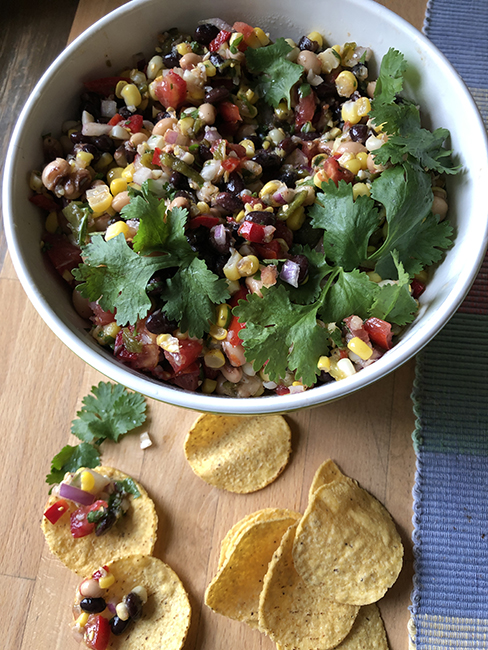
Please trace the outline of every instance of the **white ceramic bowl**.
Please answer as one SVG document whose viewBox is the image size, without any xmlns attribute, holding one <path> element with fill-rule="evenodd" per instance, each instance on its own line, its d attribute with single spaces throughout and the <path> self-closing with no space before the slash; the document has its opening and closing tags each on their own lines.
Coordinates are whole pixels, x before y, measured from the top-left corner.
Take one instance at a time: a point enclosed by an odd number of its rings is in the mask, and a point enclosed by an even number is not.
<svg viewBox="0 0 488 650">
<path fill-rule="evenodd" d="M 486 176 L 488 169 L 486 132 L 475 105 L 464 84 L 445 58 L 426 38 L 400 17 L 371 0 L 229 0 L 135 0 L 108 15 L 82 34 L 53 63 L 36 86 L 22 112 L 11 141 L 4 172 L 3 202 L 8 243 L 15 268 L 26 292 L 45 322 L 73 352 L 111 379 L 158 400 L 201 411 L 240 414 L 283 412 L 314 406 L 348 395 L 391 372 L 418 352 L 449 320 L 466 294 L 480 266 L 487 244 Z M 453 150 L 465 171 L 449 180 L 449 219 L 456 229 L 455 243 L 434 273 L 421 299 L 420 313 L 396 346 L 377 362 L 348 379 L 323 385 L 300 394 L 249 399 L 238 399 L 192 393 L 156 382 L 118 363 L 85 332 L 85 324 L 73 309 L 69 295 L 57 277 L 48 271 L 39 249 L 42 225 L 38 209 L 30 203 L 27 181 L 30 171 L 41 164 L 40 135 L 49 132 L 58 133 L 62 122 L 74 115 L 83 80 L 107 75 L 107 64 L 114 73 L 124 68 L 136 52 L 152 53 L 157 32 L 176 26 L 192 32 L 199 19 L 219 17 L 231 23 L 238 19 L 263 28 L 274 38 L 281 36 L 297 38 L 314 30 L 321 32 L 330 44 L 353 41 L 373 49 L 377 62 L 392 45 L 404 54 L 409 64 L 406 93 L 421 105 L 425 125 L 431 128 L 442 126 L 450 130 Z"/>
</svg>

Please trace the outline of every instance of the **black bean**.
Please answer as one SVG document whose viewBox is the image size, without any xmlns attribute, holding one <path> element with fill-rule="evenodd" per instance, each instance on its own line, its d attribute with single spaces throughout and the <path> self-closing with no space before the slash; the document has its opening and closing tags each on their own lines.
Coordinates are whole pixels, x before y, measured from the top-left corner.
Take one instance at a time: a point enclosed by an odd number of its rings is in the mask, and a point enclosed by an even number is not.
<svg viewBox="0 0 488 650">
<path fill-rule="evenodd" d="M 79 132 L 77 132 L 71 133 L 69 137 L 72 144 L 79 144 L 86 143 L 90 141 L 90 139 L 88 136 L 84 136 L 80 130 Z"/>
<path fill-rule="evenodd" d="M 327 99 L 331 102 L 332 98 L 337 97 L 337 88 L 334 80 L 332 78 L 326 79 L 323 82 L 313 88 L 316 94 L 316 95 L 321 102 Z"/>
<path fill-rule="evenodd" d="M 242 209 L 243 206 L 242 201 L 240 198 L 234 195 L 229 192 L 220 192 L 215 199 L 216 204 L 228 212 L 233 212 Z"/>
<path fill-rule="evenodd" d="M 120 619 L 116 614 L 110 621 L 110 627 L 113 634 L 117 636 L 122 634 L 130 623 L 130 619 L 124 620 Z"/>
<path fill-rule="evenodd" d="M 129 119 L 133 114 L 128 108 L 127 106 L 121 106 L 118 110 L 119 115 L 124 119 Z"/>
<path fill-rule="evenodd" d="M 88 143 L 83 143 L 76 150 L 81 150 L 92 155 L 94 157 L 95 161 L 99 159 L 100 157 L 100 153 L 96 146 L 92 144 Z"/>
<path fill-rule="evenodd" d="M 279 169 L 281 166 L 282 160 L 280 156 L 276 153 L 270 152 L 264 149 L 258 149 L 252 159 L 253 161 L 259 163 L 264 170 Z"/>
<path fill-rule="evenodd" d="M 123 146 L 124 146 L 125 157 L 126 157 L 128 164 L 131 164 L 134 160 L 137 153 L 137 151 L 135 147 L 128 141 L 126 141 Z"/>
<path fill-rule="evenodd" d="M 103 152 L 113 153 L 115 148 L 114 141 L 111 137 L 105 134 L 98 136 L 92 136 L 90 143 L 95 146 L 100 152 L 105 153 Z"/>
<path fill-rule="evenodd" d="M 202 45 L 209 45 L 212 40 L 219 34 L 219 28 L 212 24 L 205 23 L 196 27 L 194 34 L 194 40 Z"/>
<path fill-rule="evenodd" d="M 278 177 L 278 181 L 279 180 L 287 185 L 287 187 L 294 188 L 297 180 L 298 180 L 298 174 L 295 169 L 291 168 L 286 168 L 288 169 L 283 169 Z"/>
<path fill-rule="evenodd" d="M 205 94 L 205 102 L 213 104 L 224 100 L 228 98 L 230 94 L 229 90 L 223 86 L 220 86 L 207 90 Z"/>
<path fill-rule="evenodd" d="M 86 92 L 81 95 L 80 99 L 81 103 L 80 108 L 81 112 L 86 111 L 92 115 L 97 121 L 101 114 L 101 100 L 99 96 L 95 93 Z"/>
<path fill-rule="evenodd" d="M 286 155 L 288 155 L 294 151 L 297 147 L 297 143 L 290 137 L 286 137 L 279 143 L 278 147 L 279 149 L 284 151 Z"/>
<path fill-rule="evenodd" d="M 212 64 L 217 68 L 220 68 L 224 62 L 224 61 L 223 57 L 216 52 L 212 52 L 210 55 L 209 59 Z"/>
<path fill-rule="evenodd" d="M 234 242 L 232 237 L 232 233 L 231 229 L 227 226 L 223 224 L 218 224 L 220 225 L 215 226 L 210 229 L 209 238 L 209 242 L 212 247 L 218 252 L 222 254 L 228 253 L 230 248 Z M 216 235 L 219 237 L 216 240 Z"/>
<path fill-rule="evenodd" d="M 298 279 L 298 284 L 300 284 L 304 281 L 308 274 L 309 263 L 308 258 L 304 255 L 299 254 L 295 255 L 289 256 L 289 260 L 299 265 L 300 269 Z"/>
<path fill-rule="evenodd" d="M 274 214 L 270 212 L 264 211 L 252 211 L 245 216 L 244 220 L 247 221 L 265 226 L 268 225 L 274 226 L 276 222 L 276 218 Z"/>
<path fill-rule="evenodd" d="M 349 134 L 352 141 L 357 142 L 364 143 L 368 137 L 368 129 L 367 125 L 363 124 L 356 124 L 350 127 Z"/>
<path fill-rule="evenodd" d="M 164 312 L 160 308 L 149 316 L 146 321 L 146 328 L 152 333 L 157 335 L 162 334 L 168 334 L 173 332 L 177 327 L 177 323 L 169 319 Z"/>
<path fill-rule="evenodd" d="M 181 189 L 175 193 L 175 198 L 186 198 L 190 203 L 192 202 L 196 203 L 196 196 L 193 192 L 193 191 L 189 189 L 185 190 Z"/>
<path fill-rule="evenodd" d="M 319 49 L 319 43 L 316 41 L 312 40 L 308 37 L 307 36 L 303 36 L 300 40 L 298 44 L 299 49 L 302 51 L 306 50 L 310 51 L 315 52 Z"/>
<path fill-rule="evenodd" d="M 181 56 L 178 52 L 174 51 L 171 51 L 171 52 L 167 54 L 162 57 L 163 59 L 164 66 L 167 68 L 173 68 L 178 66 L 181 58 Z"/>
<path fill-rule="evenodd" d="M 254 144 L 255 148 L 256 151 L 262 147 L 262 139 L 259 135 L 255 134 L 251 134 L 246 137 L 246 139 L 250 140 Z"/>
<path fill-rule="evenodd" d="M 200 158 L 203 162 L 209 160 L 213 159 L 213 154 L 208 146 L 202 143 L 200 143 L 198 150 L 198 154 Z"/>
<path fill-rule="evenodd" d="M 180 189 L 182 190 L 189 189 L 188 178 L 179 172 L 177 171 L 172 171 L 169 182 L 176 189 Z"/>
<path fill-rule="evenodd" d="M 125 599 L 125 603 L 128 609 L 129 615 L 132 620 L 137 620 L 141 617 L 142 613 L 143 603 L 139 595 L 134 592 L 130 592 Z"/>
<path fill-rule="evenodd" d="M 232 194 L 240 194 L 245 188 L 245 184 L 243 178 L 238 172 L 234 171 L 230 173 L 229 178 L 226 189 Z"/>
<path fill-rule="evenodd" d="M 105 534 L 116 524 L 117 518 L 114 513 L 109 511 L 102 517 L 95 527 L 95 534 L 97 537 L 101 536 Z"/>
<path fill-rule="evenodd" d="M 99 598 L 89 597 L 85 597 L 80 602 L 80 607 L 84 612 L 91 613 L 101 613 L 106 607 L 106 603 L 104 599 L 100 597 Z"/>
</svg>

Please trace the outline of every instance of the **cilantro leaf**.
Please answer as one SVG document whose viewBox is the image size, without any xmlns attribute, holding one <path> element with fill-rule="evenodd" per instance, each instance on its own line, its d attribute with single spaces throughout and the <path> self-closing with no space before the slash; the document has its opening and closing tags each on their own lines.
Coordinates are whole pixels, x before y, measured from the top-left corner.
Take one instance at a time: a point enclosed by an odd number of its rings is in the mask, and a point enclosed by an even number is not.
<svg viewBox="0 0 488 650">
<path fill-rule="evenodd" d="M 316 365 L 317 358 L 329 351 L 327 330 L 317 325 L 317 312 L 318 304 L 304 306 L 292 304 L 283 285 L 275 289 L 264 289 L 262 298 L 255 294 L 250 295 L 246 301 L 241 301 L 233 311 L 241 322 L 246 322 L 246 326 L 240 334 L 248 360 L 252 360 L 255 369 L 259 369 L 266 363 L 266 372 L 272 381 L 278 382 L 286 375 L 287 367 L 296 372 L 296 377 L 301 379 L 305 385 L 313 385 L 319 372 Z"/>
<path fill-rule="evenodd" d="M 256 49 L 248 48 L 245 53 L 248 69 L 253 73 L 261 73 L 256 88 L 259 94 L 271 105 L 276 108 L 283 99 L 287 101 L 289 109 L 291 105 L 291 89 L 300 79 L 303 73 L 303 67 L 290 61 L 286 57 L 292 48 L 284 38 L 280 38 L 273 44 Z"/>
<path fill-rule="evenodd" d="M 376 83 L 372 106 L 375 111 L 380 106 L 391 104 L 395 101 L 397 96 L 403 89 L 403 76 L 408 66 L 402 53 L 391 47 L 383 57 L 380 66 L 380 71 Z"/>
<path fill-rule="evenodd" d="M 133 495 L 135 499 L 136 498 L 142 497 L 135 481 L 130 477 L 127 478 L 115 481 L 116 486 L 118 491 Z"/>
<path fill-rule="evenodd" d="M 230 297 L 225 279 L 220 279 L 208 269 L 205 262 L 195 257 L 188 266 L 181 267 L 173 277 L 167 280 L 166 286 L 162 292 L 161 296 L 166 302 L 164 310 L 167 317 L 180 323 L 179 327 L 183 331 L 188 331 L 190 336 L 202 337 L 209 329 L 209 322 L 213 322 L 215 318 L 215 304 L 223 303 Z"/>
<path fill-rule="evenodd" d="M 351 271 L 356 268 L 366 259 L 367 253 L 368 241 L 371 235 L 379 226 L 379 215 L 373 200 L 367 196 L 359 196 L 354 200 L 351 185 L 341 180 L 337 187 L 333 181 L 322 184 L 323 193 L 317 194 L 316 201 L 309 211 L 312 225 L 317 228 L 323 228 L 325 231 L 323 240 L 325 253 L 328 259 L 343 267 L 345 271 Z"/>
<path fill-rule="evenodd" d="M 52 459 L 50 472 L 46 477 L 46 482 L 51 485 L 61 482 L 66 472 L 75 472 L 81 467 L 94 468 L 100 465 L 100 454 L 97 448 L 87 442 L 83 442 L 75 446 L 67 445 Z"/>
<path fill-rule="evenodd" d="M 98 301 L 103 310 L 110 311 L 116 310 L 116 320 L 119 325 L 135 324 L 137 320 L 146 316 L 151 306 L 151 301 L 146 292 L 146 287 L 149 280 L 156 271 L 176 264 L 169 255 L 146 257 L 139 255 L 131 249 L 122 233 L 107 241 L 100 235 L 95 235 L 89 243 L 81 249 L 85 262 L 73 271 L 73 275 L 80 283 L 77 288 L 83 296 L 91 301 Z"/>
<path fill-rule="evenodd" d="M 371 281 L 365 272 L 363 273 L 356 269 L 351 272 L 346 272 L 340 267 L 335 283 L 331 285 L 323 301 L 323 304 L 319 310 L 319 314 L 323 321 L 328 323 L 333 322 L 338 323 L 350 315 L 355 314 L 364 319 L 369 318 L 369 310 L 374 299 L 379 289 L 377 284 Z"/>
<path fill-rule="evenodd" d="M 385 206 L 388 225 L 388 234 L 382 246 L 370 256 L 369 260 L 376 263 L 375 271 L 383 278 L 394 278 L 396 270 L 391 253 L 397 250 L 399 259 L 411 277 L 428 265 L 439 260 L 442 254 L 440 249 L 447 248 L 451 242 L 452 227 L 446 222 L 440 222 L 431 212 L 433 197 L 430 176 L 415 166 L 405 163 L 403 165 L 385 170 L 372 184 L 371 196 Z"/>
<path fill-rule="evenodd" d="M 392 284 L 386 284 L 380 287 L 371 308 L 370 315 L 402 326 L 412 322 L 418 309 L 417 303 L 411 295 L 409 287 L 410 284 L 409 275 L 404 271 L 403 266 L 398 260 L 397 252 L 393 252 L 392 257 L 398 273 L 398 281 Z"/>
<path fill-rule="evenodd" d="M 285 285 L 292 301 L 301 304 L 308 304 L 313 302 L 320 296 L 322 280 L 334 269 L 327 263 L 324 253 L 312 249 L 308 246 L 303 247 L 298 245 L 293 248 L 293 254 L 301 254 L 306 256 L 309 263 L 307 281 L 296 288 L 288 284 Z"/>
<path fill-rule="evenodd" d="M 87 443 L 100 444 L 103 440 L 108 439 L 118 442 L 120 437 L 143 423 L 146 418 L 145 410 L 146 406 L 145 399 L 141 394 L 127 391 L 127 389 L 119 384 L 113 384 L 109 382 L 102 382 L 91 388 L 93 395 L 86 395 L 82 401 L 83 405 L 81 410 L 77 412 L 77 419 L 72 421 L 71 432 L 80 439 Z"/>
</svg>

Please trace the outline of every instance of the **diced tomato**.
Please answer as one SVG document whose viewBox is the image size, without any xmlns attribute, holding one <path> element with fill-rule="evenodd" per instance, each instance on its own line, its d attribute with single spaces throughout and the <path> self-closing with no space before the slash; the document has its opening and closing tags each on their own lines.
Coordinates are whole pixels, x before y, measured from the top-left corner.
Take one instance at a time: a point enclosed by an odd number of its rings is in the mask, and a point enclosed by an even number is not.
<svg viewBox="0 0 488 650">
<path fill-rule="evenodd" d="M 185 80 L 173 70 L 171 70 L 160 80 L 155 82 L 155 86 L 154 91 L 158 99 L 165 108 L 171 107 L 176 108 L 183 104 L 186 98 L 187 89 L 187 85 Z"/>
<path fill-rule="evenodd" d="M 45 251 L 57 272 L 64 277 L 65 271 L 70 271 L 82 264 L 81 252 L 79 248 L 73 244 L 64 236 L 45 232 L 43 235 L 43 239 L 45 246 Z"/>
<path fill-rule="evenodd" d="M 272 239 L 274 231 L 274 227 L 266 226 L 256 223 L 248 221 L 244 221 L 238 228 L 238 234 L 248 241 L 258 244 L 268 244 Z"/>
<path fill-rule="evenodd" d="M 232 296 L 228 302 L 228 303 L 232 308 L 238 305 L 239 300 L 245 300 L 249 292 L 249 290 L 245 284 L 243 284 L 238 291 L 234 294 Z"/>
<path fill-rule="evenodd" d="M 115 88 L 119 81 L 125 81 L 129 83 L 130 79 L 123 77 L 105 77 L 90 81 L 84 81 L 84 86 L 87 91 L 96 93 L 105 96 L 115 93 Z"/>
<path fill-rule="evenodd" d="M 240 331 L 245 328 L 246 324 L 244 323 L 240 323 L 237 317 L 233 315 L 231 323 L 228 329 L 228 332 L 226 340 L 234 346 L 242 345 L 242 341 L 239 335 Z"/>
<path fill-rule="evenodd" d="M 202 352 L 203 346 L 199 340 L 191 339 L 186 339 L 179 341 L 179 352 L 172 352 L 164 351 L 164 356 L 171 365 L 176 374 L 177 374 L 195 362 Z"/>
<path fill-rule="evenodd" d="M 109 568 L 108 565 L 102 565 L 104 566 L 100 568 L 93 572 L 92 577 L 93 579 L 98 580 L 102 577 L 106 576 L 109 572 Z"/>
<path fill-rule="evenodd" d="M 218 108 L 221 115 L 223 119 L 227 122 L 235 122 L 242 121 L 238 106 L 232 103 L 227 101 L 223 101 L 218 104 Z"/>
<path fill-rule="evenodd" d="M 241 198 L 244 204 L 248 203 L 253 207 L 262 201 L 259 197 L 254 197 L 250 195 L 244 194 L 243 194 Z"/>
<path fill-rule="evenodd" d="M 123 120 L 123 117 L 118 113 L 117 113 L 109 120 L 108 125 L 113 126 L 117 125 L 117 124 Z"/>
<path fill-rule="evenodd" d="M 414 278 L 411 283 L 411 287 L 412 297 L 416 299 L 420 297 L 420 296 L 425 290 L 425 284 Z"/>
<path fill-rule="evenodd" d="M 241 162 L 238 158 L 234 157 L 230 157 L 222 161 L 222 167 L 223 167 L 225 171 L 229 172 L 229 173 L 234 171 L 241 166 Z"/>
<path fill-rule="evenodd" d="M 249 25 L 246 23 L 238 21 L 237 21 L 233 24 L 233 28 L 236 32 L 244 34 L 243 35 L 245 40 L 247 40 L 254 32 L 253 28 Z"/>
<path fill-rule="evenodd" d="M 51 198 L 43 194 L 35 194 L 29 198 L 30 202 L 44 210 L 48 212 L 56 211 L 60 210 L 60 206 Z"/>
<path fill-rule="evenodd" d="M 145 321 L 139 321 L 136 328 L 137 333 L 134 337 L 136 343 L 139 349 L 132 351 L 128 350 L 124 341 L 124 332 L 121 328 L 116 337 L 114 347 L 114 356 L 125 364 L 136 370 L 144 370 L 148 371 L 152 370 L 158 365 L 160 349 L 156 343 L 156 336 L 149 333 L 145 327 Z M 134 333 L 134 327 L 129 327 L 130 332 Z"/>
<path fill-rule="evenodd" d="M 115 320 L 115 313 L 110 311 L 103 310 L 101 306 L 96 302 L 91 302 L 90 307 L 92 310 L 93 314 L 91 318 L 92 322 L 97 326 L 102 326 L 102 327 L 111 323 Z"/>
<path fill-rule="evenodd" d="M 238 158 L 246 160 L 247 159 L 246 150 L 242 145 L 235 143 L 227 142 L 226 145 L 226 149 L 228 153 L 233 152 L 237 155 Z"/>
<path fill-rule="evenodd" d="M 315 95 L 312 90 L 308 95 L 300 99 L 295 109 L 295 125 L 298 130 L 307 122 L 311 122 L 313 118 L 315 111 L 316 106 L 315 99 Z"/>
<path fill-rule="evenodd" d="M 51 524 L 55 524 L 69 508 L 68 502 L 63 499 L 59 499 L 47 509 L 44 513 L 44 515 L 48 520 Z"/>
<path fill-rule="evenodd" d="M 363 321 L 360 317 L 356 315 L 352 315 L 344 319 L 344 323 L 347 328 L 352 336 L 360 338 L 363 342 L 369 343 L 369 336 L 368 332 L 364 329 Z"/>
<path fill-rule="evenodd" d="M 392 349 L 392 339 L 391 324 L 381 319 L 373 317 L 365 321 L 364 328 L 368 333 L 372 341 L 377 345 L 386 350 Z"/>
<path fill-rule="evenodd" d="M 281 384 L 276 387 L 275 391 L 277 395 L 282 395 L 289 394 L 289 388 Z"/>
<path fill-rule="evenodd" d="M 139 114 L 134 114 L 130 118 L 126 120 L 124 126 L 128 128 L 132 133 L 137 133 L 141 131 L 143 124 L 143 116 Z"/>
<path fill-rule="evenodd" d="M 211 41 L 208 47 L 210 52 L 217 52 L 220 48 L 222 44 L 229 40 L 231 33 L 225 30 L 221 30 L 217 36 Z"/>
<path fill-rule="evenodd" d="M 219 218 L 209 214 L 203 214 L 193 218 L 189 220 L 189 229 L 195 229 L 199 227 L 199 226 L 203 226 L 209 229 L 218 224 L 222 222 Z"/>
<path fill-rule="evenodd" d="M 161 166 L 161 157 L 162 151 L 159 147 L 155 147 L 153 156 L 152 160 L 152 164 Z"/>
<path fill-rule="evenodd" d="M 84 642 L 86 646 L 92 650 L 106 650 L 110 642 L 111 630 L 109 620 L 100 614 L 91 614 L 85 626 L 84 637 Z"/>
<path fill-rule="evenodd" d="M 324 162 L 323 167 L 326 175 L 328 179 L 332 180 L 337 187 L 339 180 L 343 180 L 347 183 L 351 183 L 354 179 L 354 174 L 348 170 L 341 168 L 337 160 L 333 157 L 330 157 Z"/>
<path fill-rule="evenodd" d="M 95 527 L 95 523 L 89 523 L 87 517 L 89 512 L 100 510 L 102 508 L 108 508 L 108 503 L 102 500 L 98 500 L 88 506 L 81 506 L 70 515 L 70 527 L 72 538 L 80 538 L 92 533 Z"/>
<path fill-rule="evenodd" d="M 280 259 L 283 255 L 281 244 L 275 238 L 271 242 L 264 244 L 254 244 L 253 246 L 257 253 L 260 259 Z"/>
</svg>

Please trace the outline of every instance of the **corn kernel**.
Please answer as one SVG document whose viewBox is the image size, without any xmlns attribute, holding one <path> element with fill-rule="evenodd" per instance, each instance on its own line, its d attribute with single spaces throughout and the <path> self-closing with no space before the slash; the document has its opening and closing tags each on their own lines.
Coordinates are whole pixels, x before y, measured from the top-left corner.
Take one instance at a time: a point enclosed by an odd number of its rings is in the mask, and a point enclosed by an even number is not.
<svg viewBox="0 0 488 650">
<path fill-rule="evenodd" d="M 122 97 L 121 93 L 123 89 L 127 84 L 128 86 L 128 82 L 124 80 L 120 80 L 117 84 L 115 90 L 115 94 L 117 98 L 121 99 Z"/>
<path fill-rule="evenodd" d="M 361 119 L 358 114 L 357 106 L 355 101 L 347 101 L 342 105 L 341 112 L 341 116 L 344 122 L 348 122 L 353 125 L 358 123 Z"/>
<path fill-rule="evenodd" d="M 216 321 L 216 326 L 224 328 L 228 324 L 229 316 L 229 312 L 230 310 L 228 305 L 224 303 L 218 306 L 217 310 Z"/>
<path fill-rule="evenodd" d="M 75 624 L 76 627 L 81 628 L 85 627 L 86 623 L 88 622 L 89 614 L 88 612 L 82 612 L 78 618 L 76 619 Z"/>
<path fill-rule="evenodd" d="M 175 337 L 167 333 L 157 335 L 156 341 L 157 345 L 162 348 L 162 349 L 171 353 L 175 353 L 179 352 L 180 347 L 178 338 Z"/>
<path fill-rule="evenodd" d="M 84 168 L 88 167 L 91 163 L 93 159 L 93 154 L 90 153 L 82 150 L 77 152 L 76 157 L 76 162 L 78 166 Z"/>
<path fill-rule="evenodd" d="M 344 70 L 340 72 L 335 81 L 338 94 L 343 97 L 350 97 L 357 88 L 357 80 L 354 74 L 348 70 Z"/>
<path fill-rule="evenodd" d="M 245 218 L 246 214 L 245 210 L 242 210 L 236 215 L 235 220 L 238 224 L 239 223 Z"/>
<path fill-rule="evenodd" d="M 123 169 L 121 176 L 123 178 L 129 183 L 133 181 L 134 168 L 134 164 L 132 163 Z"/>
<path fill-rule="evenodd" d="M 200 201 L 197 203 L 197 207 L 201 215 L 202 214 L 208 214 L 210 210 L 210 207 L 207 202 L 201 201 Z"/>
<path fill-rule="evenodd" d="M 286 220 L 286 224 L 290 230 L 295 231 L 299 230 L 302 226 L 305 220 L 306 216 L 305 211 L 303 206 L 299 206 Z"/>
<path fill-rule="evenodd" d="M 358 196 L 370 196 L 370 189 L 368 185 L 364 183 L 355 183 L 352 188 L 353 190 L 353 198 L 355 201 Z"/>
<path fill-rule="evenodd" d="M 280 187 L 281 185 L 279 181 L 270 181 L 265 184 L 261 190 L 260 189 L 259 196 L 260 198 L 264 198 L 268 195 L 270 195 L 277 191 Z"/>
<path fill-rule="evenodd" d="M 115 178 L 110 184 L 110 191 L 113 196 L 115 196 L 121 192 L 126 191 L 127 189 L 127 180 L 123 178 Z"/>
<path fill-rule="evenodd" d="M 314 176 L 313 180 L 314 184 L 315 185 L 320 188 L 322 183 L 327 181 L 328 179 L 327 175 L 325 174 L 325 170 L 318 170 Z"/>
<path fill-rule="evenodd" d="M 160 74 L 163 67 L 163 60 L 161 56 L 155 54 L 150 60 L 147 67 L 146 73 L 149 80 L 153 80 Z"/>
<path fill-rule="evenodd" d="M 355 158 L 353 158 L 342 163 L 342 167 L 343 167 L 355 175 L 357 175 L 361 169 L 361 162 Z"/>
<path fill-rule="evenodd" d="M 141 104 L 142 98 L 141 94 L 139 90 L 135 84 L 126 84 L 122 89 L 120 93 L 126 104 L 126 106 L 137 107 Z"/>
<path fill-rule="evenodd" d="M 86 190 L 86 198 L 91 209 L 96 213 L 102 213 L 111 206 L 113 198 L 109 191 L 109 187 L 105 184 L 101 184 Z"/>
<path fill-rule="evenodd" d="M 112 573 L 108 573 L 107 575 L 100 578 L 99 579 L 99 587 L 102 589 L 107 589 L 111 587 L 115 582 L 115 577 Z"/>
<path fill-rule="evenodd" d="M 184 332 L 183 332 L 178 328 L 174 333 L 174 335 L 179 341 L 186 340 L 189 338 L 188 331 Z"/>
<path fill-rule="evenodd" d="M 318 361 L 317 365 L 318 369 L 322 371 L 329 372 L 331 366 L 331 362 L 329 357 L 325 356 L 321 356 Z"/>
<path fill-rule="evenodd" d="M 253 155 L 254 157 L 255 151 L 255 146 L 254 144 L 251 140 L 245 139 L 238 143 L 246 149 L 246 156 L 251 159 Z"/>
<path fill-rule="evenodd" d="M 367 152 L 362 151 L 357 154 L 356 153 L 356 158 L 360 161 L 361 165 L 361 169 L 366 170 L 367 168 L 367 162 L 368 156 Z"/>
<path fill-rule="evenodd" d="M 211 62 L 210 60 L 207 60 L 202 63 L 205 68 L 206 73 L 207 77 L 211 77 L 215 76 L 217 71 L 215 67 Z"/>
<path fill-rule="evenodd" d="M 362 98 L 357 99 L 355 103 L 356 103 L 357 111 L 359 116 L 361 117 L 365 117 L 371 110 L 371 104 L 369 98 L 365 97 L 360 97 Z"/>
<path fill-rule="evenodd" d="M 206 394 L 210 394 L 214 393 L 217 387 L 217 381 L 212 379 L 206 378 L 203 383 L 201 387 L 202 393 Z"/>
<path fill-rule="evenodd" d="M 318 42 L 319 48 L 322 48 L 323 44 L 323 39 L 322 35 L 318 32 L 316 31 L 312 31 L 312 32 L 308 34 L 308 38 L 312 41 Z"/>
<path fill-rule="evenodd" d="M 45 228 L 47 232 L 54 234 L 56 231 L 58 227 L 58 221 L 57 214 L 55 211 L 51 211 L 48 215 L 45 222 Z"/>
<path fill-rule="evenodd" d="M 344 358 L 337 361 L 331 360 L 330 375 L 337 381 L 344 379 L 355 374 L 357 372 L 349 358 Z"/>
<path fill-rule="evenodd" d="M 248 255 L 240 259 L 237 263 L 237 270 L 241 277 L 247 277 L 253 275 L 258 271 L 259 267 L 259 262 L 258 258 L 254 255 Z"/>
<path fill-rule="evenodd" d="M 364 341 L 358 337 L 353 337 L 347 344 L 348 349 L 355 354 L 365 361 L 369 359 L 373 352 L 372 348 Z"/>
<path fill-rule="evenodd" d="M 229 259 L 223 268 L 224 275 L 228 280 L 235 281 L 239 280 L 241 276 L 237 268 L 237 263 L 243 258 L 238 252 L 234 250 Z"/>
<path fill-rule="evenodd" d="M 93 475 L 90 471 L 82 471 L 80 478 L 80 485 L 81 489 L 87 492 L 91 492 L 95 485 L 95 479 Z"/>
<path fill-rule="evenodd" d="M 122 221 L 118 221 L 109 225 L 106 230 L 105 235 L 105 242 L 117 236 L 122 233 L 126 239 L 129 232 L 129 227 L 126 222 Z"/>
<path fill-rule="evenodd" d="M 227 335 L 227 329 L 225 329 L 225 328 L 212 323 L 209 333 L 212 338 L 218 341 L 221 341 L 226 339 Z"/>
<path fill-rule="evenodd" d="M 283 101 L 279 103 L 277 107 L 275 109 L 275 114 L 278 119 L 283 121 L 287 119 L 290 115 L 291 111 L 288 107 L 287 103 Z"/>
<path fill-rule="evenodd" d="M 105 335 L 106 336 L 111 338 L 115 340 L 115 339 L 121 328 L 121 327 L 114 321 L 104 326 L 103 327 L 103 331 Z"/>
<path fill-rule="evenodd" d="M 382 281 L 382 277 L 377 273 L 374 271 L 368 271 L 367 274 L 370 280 L 371 281 L 377 283 L 378 283 Z"/>
<path fill-rule="evenodd" d="M 122 174 L 124 170 L 122 167 L 113 167 L 107 171 L 106 177 L 109 184 L 114 180 L 118 178 L 122 178 Z"/>
<path fill-rule="evenodd" d="M 256 36 L 259 42 L 261 47 L 268 45 L 270 41 L 269 37 L 266 34 L 261 28 L 257 27 L 255 28 L 254 28 L 253 32 Z"/>
<path fill-rule="evenodd" d="M 177 52 L 181 55 L 183 56 L 192 52 L 191 45 L 190 43 L 186 42 L 181 42 L 183 43 L 179 43 L 176 47 Z"/>
<path fill-rule="evenodd" d="M 339 66 L 341 62 L 340 55 L 337 54 L 333 48 L 329 48 L 322 52 L 317 55 L 319 60 L 321 64 L 321 73 L 328 74 L 333 70 Z"/>
<path fill-rule="evenodd" d="M 209 351 L 204 355 L 204 362 L 207 367 L 217 369 L 222 368 L 225 364 L 225 357 L 221 350 L 213 349 Z"/>
</svg>

